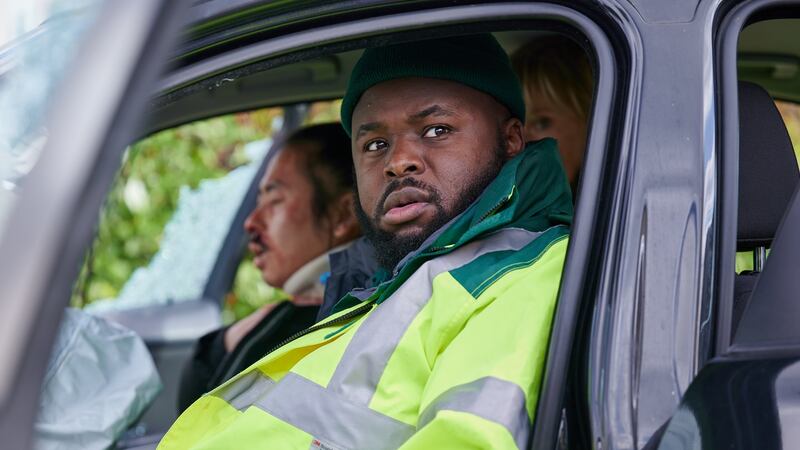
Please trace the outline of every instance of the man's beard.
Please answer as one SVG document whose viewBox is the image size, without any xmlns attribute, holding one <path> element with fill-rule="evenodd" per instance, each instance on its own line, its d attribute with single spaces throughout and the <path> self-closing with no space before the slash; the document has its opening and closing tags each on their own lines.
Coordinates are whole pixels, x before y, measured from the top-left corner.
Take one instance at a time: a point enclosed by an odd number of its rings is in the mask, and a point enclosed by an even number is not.
<svg viewBox="0 0 800 450">
<path fill-rule="evenodd" d="M 486 169 L 481 173 L 467 180 L 469 184 L 456 196 L 457 200 L 450 211 L 446 211 L 442 203 L 442 196 L 436 188 L 411 177 L 392 181 L 386 188 L 371 219 L 362 207 L 357 188 L 355 190 L 355 212 L 364 234 L 374 247 L 379 266 L 390 271 L 407 255 L 418 248 L 428 237 L 472 204 L 495 178 L 504 164 L 503 156 L 505 144 L 498 133 L 497 148 L 491 153 L 492 161 L 485 165 Z M 383 206 L 387 197 L 393 192 L 404 187 L 414 187 L 425 191 L 430 195 L 429 202 L 435 209 L 435 216 L 419 232 L 406 234 L 393 233 L 379 228 L 380 219 L 385 212 Z"/>
</svg>

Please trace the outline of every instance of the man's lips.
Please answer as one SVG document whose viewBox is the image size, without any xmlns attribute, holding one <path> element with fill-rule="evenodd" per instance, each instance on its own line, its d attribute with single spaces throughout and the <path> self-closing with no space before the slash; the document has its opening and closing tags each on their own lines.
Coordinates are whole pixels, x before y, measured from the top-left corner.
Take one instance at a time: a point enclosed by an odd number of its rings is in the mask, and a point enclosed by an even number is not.
<svg viewBox="0 0 800 450">
<path fill-rule="evenodd" d="M 266 251 L 266 246 L 265 246 L 259 242 L 255 241 L 250 241 L 248 244 L 248 249 L 254 256 L 258 256 Z"/>
<path fill-rule="evenodd" d="M 248 249 L 254 256 L 253 262 L 259 269 L 263 269 L 264 261 L 264 257 L 267 250 L 266 246 L 256 239 L 253 239 L 248 244 Z"/>
<path fill-rule="evenodd" d="M 384 222 L 389 225 L 398 225 L 412 221 L 422 215 L 426 207 L 430 205 L 429 200 L 429 194 L 422 190 L 412 187 L 405 187 L 391 193 L 386 199 L 384 203 Z"/>
</svg>

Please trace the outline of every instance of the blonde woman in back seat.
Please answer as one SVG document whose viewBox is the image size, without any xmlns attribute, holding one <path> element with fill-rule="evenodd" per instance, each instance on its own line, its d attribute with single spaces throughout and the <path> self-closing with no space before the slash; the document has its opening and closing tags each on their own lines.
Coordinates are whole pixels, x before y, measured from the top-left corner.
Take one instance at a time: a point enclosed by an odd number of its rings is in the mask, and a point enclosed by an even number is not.
<svg viewBox="0 0 800 450">
<path fill-rule="evenodd" d="M 594 84 L 591 65 L 584 49 L 566 36 L 556 35 L 548 35 L 533 39 L 514 52 L 511 57 L 512 65 L 522 84 L 526 104 L 525 139 L 529 141 L 539 140 L 546 137 L 551 137 L 557 139 L 559 151 L 573 194 L 577 195 L 577 187 L 584 158 L 588 128 L 588 118 L 591 106 Z"/>
</svg>

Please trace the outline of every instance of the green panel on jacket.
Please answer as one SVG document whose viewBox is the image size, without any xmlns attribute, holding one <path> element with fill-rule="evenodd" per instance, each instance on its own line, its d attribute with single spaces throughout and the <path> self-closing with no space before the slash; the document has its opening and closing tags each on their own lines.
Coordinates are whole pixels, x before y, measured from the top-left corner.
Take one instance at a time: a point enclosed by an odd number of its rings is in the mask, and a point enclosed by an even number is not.
<svg viewBox="0 0 800 450">
<path fill-rule="evenodd" d="M 457 281 L 474 297 L 478 297 L 497 280 L 510 271 L 526 267 L 536 262 L 551 246 L 568 237 L 569 231 L 567 226 L 557 226 L 549 229 L 531 243 L 519 250 L 502 251 L 485 254 L 466 265 L 451 272 L 452 277 Z"/>
</svg>

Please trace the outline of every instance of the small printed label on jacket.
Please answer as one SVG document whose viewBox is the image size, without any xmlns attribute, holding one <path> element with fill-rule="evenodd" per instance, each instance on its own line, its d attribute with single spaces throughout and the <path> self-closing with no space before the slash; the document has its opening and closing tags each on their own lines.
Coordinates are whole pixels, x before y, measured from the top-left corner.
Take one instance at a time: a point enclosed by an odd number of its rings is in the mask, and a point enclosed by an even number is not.
<svg viewBox="0 0 800 450">
<path fill-rule="evenodd" d="M 313 438 L 311 443 L 310 450 L 346 450 L 346 449 L 337 445 L 319 440 L 320 439 Z"/>
</svg>

